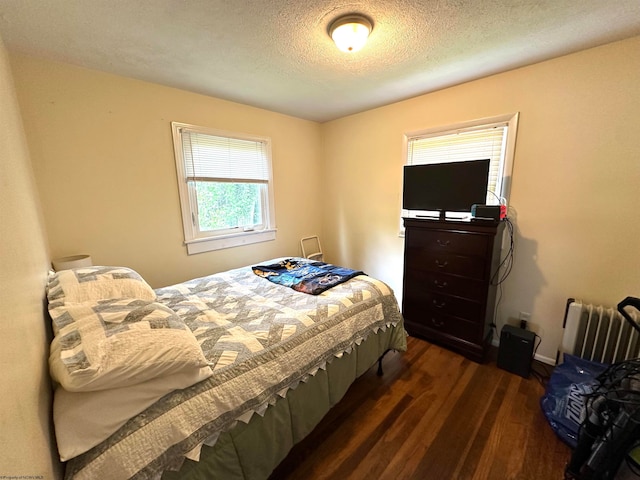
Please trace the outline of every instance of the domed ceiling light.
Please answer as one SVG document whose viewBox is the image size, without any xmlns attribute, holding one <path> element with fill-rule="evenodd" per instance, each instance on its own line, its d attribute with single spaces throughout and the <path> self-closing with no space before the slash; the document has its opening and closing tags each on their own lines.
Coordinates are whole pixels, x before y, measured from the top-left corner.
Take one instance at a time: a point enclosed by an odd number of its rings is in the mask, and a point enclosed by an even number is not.
<svg viewBox="0 0 640 480">
<path fill-rule="evenodd" d="M 349 53 L 358 51 L 364 46 L 373 27 L 371 21 L 362 15 L 354 14 L 350 14 L 336 19 L 329 25 L 329 33 L 338 48 L 342 51 Z"/>
</svg>

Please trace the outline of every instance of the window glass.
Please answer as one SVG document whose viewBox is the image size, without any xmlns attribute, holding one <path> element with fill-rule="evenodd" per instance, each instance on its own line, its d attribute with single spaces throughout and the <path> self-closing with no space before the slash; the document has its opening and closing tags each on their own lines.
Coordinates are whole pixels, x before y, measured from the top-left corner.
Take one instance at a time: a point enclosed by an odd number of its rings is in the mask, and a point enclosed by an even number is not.
<svg viewBox="0 0 640 480">
<path fill-rule="evenodd" d="M 198 214 L 198 231 L 205 232 L 233 229 L 239 227 L 261 227 L 263 223 L 262 214 L 262 202 L 261 202 L 263 186 L 259 184 L 249 183 L 203 182 L 195 182 Z"/>
</svg>

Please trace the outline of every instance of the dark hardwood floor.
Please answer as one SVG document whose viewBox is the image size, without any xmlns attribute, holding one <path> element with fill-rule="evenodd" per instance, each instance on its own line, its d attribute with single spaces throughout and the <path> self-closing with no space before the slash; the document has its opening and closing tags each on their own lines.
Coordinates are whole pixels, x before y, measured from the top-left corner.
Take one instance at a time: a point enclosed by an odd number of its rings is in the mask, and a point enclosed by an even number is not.
<svg viewBox="0 0 640 480">
<path fill-rule="evenodd" d="M 375 366 L 357 380 L 344 397 L 303 442 L 295 447 L 272 475 L 271 480 L 314 479 L 462 479 L 531 480 L 561 479 L 571 452 L 553 433 L 539 407 L 539 400 L 545 388 L 534 376 L 526 379 L 497 368 L 494 359 L 479 365 L 457 354 L 424 341 L 410 337 L 406 354 L 391 352 L 383 360 L 384 376 L 377 377 Z"/>
</svg>

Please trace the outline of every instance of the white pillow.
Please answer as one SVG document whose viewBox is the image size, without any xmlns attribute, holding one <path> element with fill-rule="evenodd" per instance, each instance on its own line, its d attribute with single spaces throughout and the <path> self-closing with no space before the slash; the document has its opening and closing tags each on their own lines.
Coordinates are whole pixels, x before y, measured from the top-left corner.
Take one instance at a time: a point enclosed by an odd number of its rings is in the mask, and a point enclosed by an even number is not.
<svg viewBox="0 0 640 480">
<path fill-rule="evenodd" d="M 156 300 L 155 292 L 138 273 L 129 268 L 108 266 L 93 266 L 60 271 L 52 274 L 49 278 L 47 293 L 50 309 L 63 304 L 93 302 L 118 298 L 134 298 L 151 302 Z"/>
<path fill-rule="evenodd" d="M 153 378 L 209 365 L 194 335 L 174 311 L 163 305 L 135 299 L 119 299 L 79 304 L 66 304 L 50 309 L 55 335 L 51 345 L 49 362 L 52 378 L 69 391 L 93 391 L 134 385 Z"/>
</svg>

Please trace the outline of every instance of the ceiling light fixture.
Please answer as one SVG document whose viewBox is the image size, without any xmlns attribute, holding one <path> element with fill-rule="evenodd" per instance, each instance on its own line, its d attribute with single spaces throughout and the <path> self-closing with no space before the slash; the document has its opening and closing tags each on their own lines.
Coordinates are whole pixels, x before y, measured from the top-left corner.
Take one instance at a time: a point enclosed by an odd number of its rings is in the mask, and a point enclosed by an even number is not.
<svg viewBox="0 0 640 480">
<path fill-rule="evenodd" d="M 349 53 L 358 51 L 364 46 L 373 27 L 372 22 L 362 15 L 356 14 L 350 14 L 336 19 L 329 25 L 329 34 L 338 48 L 342 51 Z"/>
</svg>

